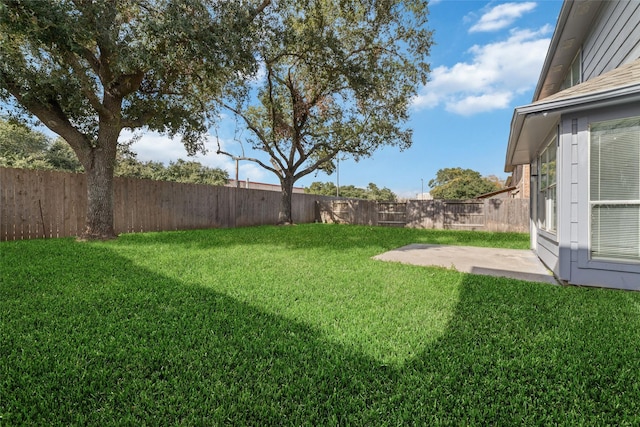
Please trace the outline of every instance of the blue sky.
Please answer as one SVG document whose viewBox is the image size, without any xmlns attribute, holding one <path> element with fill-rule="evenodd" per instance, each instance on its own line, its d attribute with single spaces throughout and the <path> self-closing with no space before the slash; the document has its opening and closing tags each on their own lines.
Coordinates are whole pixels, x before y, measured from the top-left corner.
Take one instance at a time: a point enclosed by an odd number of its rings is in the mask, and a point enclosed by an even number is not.
<svg viewBox="0 0 640 427">
<path fill-rule="evenodd" d="M 430 80 L 413 102 L 409 125 L 414 131 L 412 148 L 401 152 L 396 148 L 385 148 L 375 152 L 371 158 L 357 162 L 347 159 L 340 162 L 339 184 L 366 187 L 370 182 L 389 188 L 401 197 L 414 198 L 423 190 L 428 192 L 428 183 L 442 167 L 458 167 L 474 169 L 484 175 L 496 175 L 505 179 L 504 162 L 510 122 L 515 107 L 530 103 L 562 3 L 558 0 L 523 2 L 456 0 L 430 1 L 430 29 L 434 31 L 434 44 L 429 61 L 432 70 Z M 132 146 L 141 160 L 169 161 L 187 157 L 181 143 L 156 134 L 146 134 Z M 196 157 L 202 164 L 227 170 L 232 179 L 235 175 L 235 162 L 226 157 L 216 155 L 216 135 L 210 135 L 208 146 L 210 153 Z M 249 162 L 240 162 L 240 180 L 278 184 L 276 176 Z M 234 141 L 234 125 L 230 122 L 221 126 L 217 136 L 226 151 L 241 153 L 240 145 Z M 317 173 L 306 176 L 297 182 L 295 186 L 309 186 L 313 181 L 336 182 L 336 174 Z"/>
</svg>

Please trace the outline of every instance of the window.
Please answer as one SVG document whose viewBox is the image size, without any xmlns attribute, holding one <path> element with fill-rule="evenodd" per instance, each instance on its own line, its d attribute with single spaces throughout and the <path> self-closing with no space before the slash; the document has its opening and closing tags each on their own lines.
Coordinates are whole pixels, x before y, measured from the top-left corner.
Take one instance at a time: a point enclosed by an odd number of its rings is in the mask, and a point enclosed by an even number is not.
<svg viewBox="0 0 640 427">
<path fill-rule="evenodd" d="M 538 161 L 539 191 L 538 214 L 538 220 L 539 228 L 554 233 L 556 232 L 557 214 L 556 172 L 557 136 L 554 137 L 541 154 Z"/>
<path fill-rule="evenodd" d="M 599 122 L 590 125 L 590 250 L 591 258 L 597 258 L 640 261 L 640 117 Z"/>
<path fill-rule="evenodd" d="M 561 89 L 562 90 L 566 89 L 581 83 L 581 52 L 578 52 L 577 56 L 576 56 L 571 64 L 566 76 L 562 84 Z"/>
</svg>

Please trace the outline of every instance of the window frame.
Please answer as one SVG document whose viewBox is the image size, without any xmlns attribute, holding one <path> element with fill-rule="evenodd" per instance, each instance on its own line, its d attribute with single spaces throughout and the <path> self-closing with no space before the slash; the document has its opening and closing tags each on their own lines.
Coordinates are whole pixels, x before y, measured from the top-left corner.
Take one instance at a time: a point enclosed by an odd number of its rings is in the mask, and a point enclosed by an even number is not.
<svg viewBox="0 0 640 427">
<path fill-rule="evenodd" d="M 582 82 L 582 51 L 580 49 L 572 61 L 562 81 L 560 91 L 574 86 Z"/>
<path fill-rule="evenodd" d="M 539 230 L 557 237 L 558 219 L 558 199 L 557 195 L 558 189 L 557 181 L 558 175 L 557 171 L 558 149 L 558 134 L 556 131 L 548 140 L 543 149 L 538 156 L 537 161 L 538 184 L 537 187 L 538 198 L 537 205 L 537 225 Z M 553 177 L 553 181 L 548 180 L 551 175 Z M 553 159 L 548 155 L 553 152 Z M 552 167 L 548 166 L 552 162 Z M 551 224 L 548 220 L 552 220 Z"/>
<path fill-rule="evenodd" d="M 588 215 L 587 219 L 588 227 L 588 243 L 587 258 L 589 263 L 596 265 L 603 263 L 619 263 L 636 265 L 640 265 L 640 219 L 639 219 L 636 233 L 638 237 L 634 250 L 637 254 L 634 258 L 628 257 L 617 257 L 614 255 L 594 255 L 593 240 L 594 207 L 599 206 L 637 206 L 639 218 L 640 216 L 640 169 L 637 178 L 638 194 L 636 199 L 610 199 L 598 197 L 598 200 L 592 200 L 592 174 L 594 173 L 592 164 L 593 156 L 593 150 L 592 139 L 595 126 L 615 123 L 640 121 L 640 115 L 635 116 L 610 118 L 594 121 L 589 123 L 588 128 L 588 190 L 587 194 L 588 208 Z M 640 152 L 640 130 L 638 130 L 638 149 Z M 638 160 L 640 163 L 640 155 Z M 601 184 L 598 184 L 599 189 Z"/>
</svg>

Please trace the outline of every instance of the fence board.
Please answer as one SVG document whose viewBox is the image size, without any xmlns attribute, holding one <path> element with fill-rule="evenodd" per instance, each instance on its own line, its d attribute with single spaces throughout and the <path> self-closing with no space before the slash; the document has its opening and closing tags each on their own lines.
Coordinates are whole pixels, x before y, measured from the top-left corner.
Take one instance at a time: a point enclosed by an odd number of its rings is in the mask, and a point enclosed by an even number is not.
<svg viewBox="0 0 640 427">
<path fill-rule="evenodd" d="M 174 230 L 179 229 L 247 226 L 277 223 L 281 194 L 275 191 L 165 182 L 125 178 L 114 178 L 114 227 L 117 233 Z M 435 200 L 388 204 L 371 201 L 293 193 L 292 198 L 292 214 L 294 222 L 303 223 L 319 221 L 369 225 L 389 224 L 417 228 L 483 229 L 487 231 L 506 231 L 529 232 L 529 201 L 522 199 L 491 199 L 468 202 Z M 86 178 L 84 174 L 0 168 L 0 240 L 13 240 L 46 237 L 76 236 L 82 234 L 86 212 Z M 404 208 L 404 224 L 400 224 L 402 213 Z"/>
<path fill-rule="evenodd" d="M 483 230 L 485 221 L 484 212 L 484 201 L 444 201 L 444 229 L 463 230 Z"/>
<path fill-rule="evenodd" d="M 407 219 L 407 203 L 389 202 L 378 202 L 377 206 L 378 210 L 378 225 L 384 226 L 403 227 L 406 225 Z"/>
<path fill-rule="evenodd" d="M 403 203 L 376 202 L 361 200 L 338 199 L 321 201 L 319 205 L 321 222 L 326 222 L 358 224 L 402 226 L 412 228 L 500 231 L 529 232 L 529 201 L 524 199 L 495 199 L 464 201 L 426 200 L 414 200 Z M 404 224 L 402 224 L 402 212 L 404 208 Z"/>
<path fill-rule="evenodd" d="M 14 202 L 15 198 L 15 186 L 13 182 L 14 174 L 10 174 L 6 169 L 0 167 L 0 197 L 2 201 L 0 204 L 0 236 L 11 236 L 12 241 L 15 237 L 15 217 L 14 219 L 15 206 Z"/>
<path fill-rule="evenodd" d="M 116 177 L 114 181 L 114 228 L 117 233 L 203 228 L 247 226 L 277 223 L 280 203 L 280 193 L 272 191 L 155 181 Z M 11 240 L 47 237 L 77 236 L 83 232 L 86 213 L 86 179 L 85 174 L 0 168 L 0 240 Z M 292 214 L 295 222 L 313 222 L 318 220 L 317 202 L 330 198 L 323 196 L 295 193 L 292 197 Z M 42 232 L 44 223 L 46 232 Z"/>
</svg>

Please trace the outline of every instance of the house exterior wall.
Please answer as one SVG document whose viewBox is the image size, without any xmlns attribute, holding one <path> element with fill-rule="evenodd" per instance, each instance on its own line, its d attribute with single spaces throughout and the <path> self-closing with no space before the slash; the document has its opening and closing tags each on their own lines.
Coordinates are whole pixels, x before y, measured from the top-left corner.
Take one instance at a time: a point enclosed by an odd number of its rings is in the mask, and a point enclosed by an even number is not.
<svg viewBox="0 0 640 427">
<path fill-rule="evenodd" d="M 582 46 L 582 68 L 583 82 L 630 62 L 640 57 L 640 37 L 638 33 L 640 26 L 640 1 L 609 1 L 604 3 L 603 7 L 589 35 Z"/>
<path fill-rule="evenodd" d="M 622 118 L 640 116 L 640 105 L 634 104 L 601 110 L 596 110 L 577 116 L 570 116 L 563 120 L 577 122 L 577 134 L 566 139 L 571 143 L 571 158 L 561 166 L 572 170 L 571 179 L 564 190 L 569 192 L 570 197 L 568 222 L 570 241 L 560 242 L 560 246 L 569 246 L 571 256 L 565 261 L 571 264 L 562 271 L 568 271 L 570 276 L 566 280 L 570 283 L 640 290 L 640 263 L 629 261 L 604 261 L 590 259 L 590 237 L 591 211 L 589 197 L 589 129 L 591 123 Z"/>
<path fill-rule="evenodd" d="M 538 228 L 537 207 L 540 202 L 537 181 L 537 159 L 531 163 L 532 177 L 532 206 L 531 245 L 545 265 L 552 270 L 558 279 L 570 284 L 587 285 L 635 290 L 640 290 L 640 263 L 629 261 L 612 261 L 592 260 L 590 254 L 590 234 L 591 214 L 590 199 L 589 153 L 590 123 L 623 118 L 640 116 L 640 105 L 628 104 L 617 107 L 563 115 L 558 125 L 557 178 L 557 233 L 553 234 Z M 540 152 L 545 148 L 548 138 L 540 143 Z"/>
<path fill-rule="evenodd" d="M 554 127 L 554 130 L 541 141 L 537 152 L 533 162 L 529 166 L 532 178 L 530 184 L 531 204 L 532 208 L 531 213 L 531 246 L 545 265 L 558 277 L 560 277 L 560 265 L 559 260 L 560 248 L 558 236 L 561 230 L 560 223 L 560 210 L 558 207 L 558 213 L 557 230 L 555 234 L 539 228 L 539 213 L 540 209 L 544 209 L 544 202 L 541 198 L 541 194 L 539 188 L 538 163 L 537 159 L 553 137 L 553 134 L 558 132 L 558 127 Z M 557 174 L 558 204 L 560 201 L 561 176 Z M 560 150 L 558 150 L 556 164 L 559 165 L 562 160 Z M 561 170 L 556 166 L 557 171 Z"/>
<path fill-rule="evenodd" d="M 530 199 L 530 183 L 531 179 L 530 174 L 530 164 L 524 164 L 522 165 L 517 165 L 514 169 L 511 176 L 509 177 L 507 182 L 507 186 L 511 186 L 515 187 L 515 190 L 508 193 L 508 197 L 513 198 L 523 198 Z"/>
<path fill-rule="evenodd" d="M 544 68 L 538 84 L 544 96 L 535 98 L 532 104 L 515 109 L 507 152 L 507 167 L 513 171 L 512 179 L 517 182 L 517 163 L 527 162 L 531 172 L 530 188 L 531 214 L 531 247 L 558 279 L 570 284 L 640 290 L 640 262 L 635 251 L 640 232 L 637 228 L 635 212 L 626 217 L 619 216 L 622 210 L 613 211 L 612 218 L 601 209 L 608 204 L 607 198 L 591 202 L 590 140 L 592 124 L 623 119 L 640 117 L 640 82 L 637 75 L 640 69 L 640 0 L 582 1 L 565 0 L 546 62 L 557 65 Z M 580 51 L 581 83 L 564 89 L 556 83 L 567 79 L 551 74 Z M 555 206 L 556 223 L 555 230 L 549 216 L 554 214 L 552 186 L 540 171 L 552 166 L 551 152 L 546 148 L 557 134 Z M 608 175 L 608 187 L 624 186 L 625 177 Z M 623 202 L 634 195 L 632 191 L 620 200 L 610 200 L 611 204 L 637 206 L 637 201 Z M 634 171 L 635 157 L 624 156 L 621 167 L 626 164 Z M 617 158 L 609 150 L 606 167 L 616 166 Z M 598 206 L 599 218 L 612 219 L 596 224 L 592 218 L 596 211 L 592 206 Z M 602 230 L 601 226 L 610 227 L 604 231 L 614 234 L 595 234 Z M 540 192 L 540 182 L 546 183 L 546 193 Z M 636 187 L 628 186 L 619 189 L 633 191 Z M 604 252 L 601 237 L 608 241 Z M 594 175 L 599 186 L 602 182 L 599 176 Z M 592 223 L 595 228 L 592 248 Z M 545 163 L 538 167 L 542 156 Z"/>
</svg>

